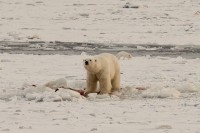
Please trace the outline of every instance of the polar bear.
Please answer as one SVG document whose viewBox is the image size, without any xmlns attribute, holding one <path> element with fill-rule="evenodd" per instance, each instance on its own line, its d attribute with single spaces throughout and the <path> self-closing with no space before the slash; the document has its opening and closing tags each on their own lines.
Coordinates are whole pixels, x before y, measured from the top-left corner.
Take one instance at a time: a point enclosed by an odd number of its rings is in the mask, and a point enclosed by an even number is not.
<svg viewBox="0 0 200 133">
<path fill-rule="evenodd" d="M 124 51 L 122 51 L 118 53 L 117 52 L 116 56 L 119 60 L 122 59 L 131 59 L 132 57 L 133 56 L 129 53 Z"/>
<path fill-rule="evenodd" d="M 118 60 L 114 55 L 107 53 L 103 53 L 96 56 L 89 58 L 88 58 L 83 61 L 85 69 L 87 70 L 87 87 L 85 91 L 85 95 L 89 94 L 90 93 L 95 93 L 97 90 L 97 83 L 99 80 L 99 93 L 102 94 L 108 94 L 114 92 L 119 91 L 120 87 L 120 66 L 118 62 Z"/>
</svg>

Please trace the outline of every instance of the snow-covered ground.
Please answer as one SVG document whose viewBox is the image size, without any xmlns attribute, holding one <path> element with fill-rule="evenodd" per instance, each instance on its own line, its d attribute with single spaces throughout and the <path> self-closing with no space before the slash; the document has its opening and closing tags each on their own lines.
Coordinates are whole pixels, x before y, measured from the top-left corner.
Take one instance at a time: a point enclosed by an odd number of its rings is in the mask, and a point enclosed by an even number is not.
<svg viewBox="0 0 200 133">
<path fill-rule="evenodd" d="M 1 107 L 0 114 L 1 118 L 0 123 L 0 131 L 11 132 L 15 133 L 20 132 L 70 132 L 109 132 L 113 131 L 118 133 L 125 132 L 188 132 L 198 132 L 200 129 L 199 125 L 200 123 L 200 92 L 200 59 L 187 59 L 180 57 L 175 58 L 163 57 L 156 57 L 146 56 L 134 57 L 130 60 L 120 60 L 121 68 L 122 92 L 120 96 L 97 95 L 93 94 L 86 98 L 72 91 L 60 89 L 57 93 L 55 91 L 43 86 L 45 83 L 62 78 L 66 80 L 69 87 L 80 89 L 85 88 L 85 81 L 86 73 L 82 64 L 82 60 L 88 56 L 84 53 L 81 55 L 40 55 L 10 54 L 0 54 L 0 101 Z M 148 89 L 146 90 L 137 90 L 138 87 Z"/>
<path fill-rule="evenodd" d="M 52 41 L 77 42 L 99 42 L 108 44 L 113 43 L 142 44 L 161 44 L 190 45 L 200 45 L 199 41 L 200 33 L 200 0 L 83 0 L 8 0 L 1 0 L 0 3 L 0 40 L 9 41 L 29 41 L 33 40 Z M 123 8 L 126 4 L 129 8 Z M 125 3 L 129 2 L 129 4 Z"/>
<path fill-rule="evenodd" d="M 200 60 L 199 56 L 200 36 L 200 0 L 0 0 L 0 111 L 0 132 L 25 133 L 49 133 L 62 132 L 85 133 L 92 132 L 107 133 L 114 132 L 119 133 L 126 132 L 130 133 L 135 132 L 148 132 L 199 133 L 200 129 Z M 76 92 L 66 89 L 60 89 L 56 92 L 48 87 L 45 83 L 63 83 L 55 85 L 65 86 L 65 80 L 68 87 L 79 89 L 85 88 L 86 73 L 82 64 L 82 60 L 86 57 L 88 53 L 95 54 L 105 51 L 115 53 L 121 50 L 128 50 L 134 57 L 129 60 L 120 60 L 121 70 L 121 93 L 117 95 L 101 95 L 91 94 L 87 99 Z M 9 53 L 21 53 L 19 54 L 7 54 Z M 69 55 L 62 55 L 62 53 Z M 50 53 L 55 55 L 48 55 Z M 29 55 L 23 53 L 29 53 Z"/>
</svg>

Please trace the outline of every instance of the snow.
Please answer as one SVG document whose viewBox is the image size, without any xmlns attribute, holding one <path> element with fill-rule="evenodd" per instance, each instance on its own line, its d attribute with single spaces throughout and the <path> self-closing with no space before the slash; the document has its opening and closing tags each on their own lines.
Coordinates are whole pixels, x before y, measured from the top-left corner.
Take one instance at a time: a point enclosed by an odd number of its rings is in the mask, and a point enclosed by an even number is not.
<svg viewBox="0 0 200 133">
<path fill-rule="evenodd" d="M 59 132 L 86 133 L 91 132 L 108 133 L 113 132 L 117 133 L 148 132 L 152 133 L 169 132 L 178 133 L 182 132 L 187 133 L 198 133 L 200 130 L 200 61 L 198 49 L 200 45 L 200 0 L 131 0 L 63 0 L 0 0 L 0 74 L 0 132 L 21 133 L 52 133 Z M 159 56 L 159 54 L 152 56 L 147 52 L 141 55 L 139 54 L 128 60 L 120 60 L 121 72 L 121 85 L 122 89 L 119 93 L 100 95 L 96 93 L 89 94 L 87 98 L 82 96 L 78 92 L 68 89 L 70 88 L 82 90 L 86 87 L 86 72 L 83 66 L 83 60 L 89 56 L 89 51 L 95 51 L 99 45 L 87 46 L 87 43 L 92 44 L 101 44 L 111 46 L 117 50 L 131 50 L 133 49 L 151 51 L 163 50 L 165 45 L 175 45 L 171 49 L 173 55 L 177 51 L 186 50 L 187 46 L 191 48 L 190 52 L 195 49 L 197 56 L 192 56 L 187 58 L 187 53 L 183 56 Z M 81 55 L 68 55 L 54 54 L 55 50 L 81 51 Z M 46 54 L 42 55 L 22 54 L 30 50 L 31 50 L 52 51 L 53 55 Z M 19 49 L 22 44 L 25 51 L 20 51 L 19 54 L 11 54 L 3 52 Z M 63 45 L 55 46 L 57 42 L 70 42 L 69 44 L 74 46 L 66 47 Z M 79 41 L 83 45 L 72 45 Z M 46 42 L 44 43 L 27 43 L 32 41 L 35 42 Z M 123 45 L 125 47 L 117 47 L 117 44 Z M 109 52 L 109 48 L 102 47 Z M 56 92 L 55 88 L 59 88 Z"/>
<path fill-rule="evenodd" d="M 2 0 L 0 3 L 0 10 L 1 14 L 0 19 L 0 40 L 7 41 L 35 41 L 39 40 L 46 41 L 82 42 L 86 42 L 110 44 L 116 43 L 120 44 L 124 43 L 129 44 L 155 44 L 194 45 L 200 45 L 199 41 L 200 27 L 199 20 L 200 22 L 200 5 L 199 0 L 190 0 L 186 1 L 182 0 L 169 1 L 163 0 L 156 1 L 150 0 L 108 0 L 110 1 L 104 0 L 83 0 L 85 1 L 77 0 L 15 0 Z M 130 8 L 122 8 L 128 3 Z M 131 8 L 132 7 L 139 7 L 137 8 Z"/>
<path fill-rule="evenodd" d="M 15 54 L 0 54 L 0 90 L 1 92 L 0 97 L 1 109 L 0 113 L 1 117 L 0 131 L 19 132 L 53 132 L 57 131 L 64 132 L 109 132 L 113 131 L 118 132 L 158 132 L 162 131 L 183 132 L 195 132 L 199 131 L 199 123 L 200 81 L 200 71 L 198 67 L 200 64 L 200 59 L 187 59 L 180 57 L 175 58 L 163 57 L 140 56 L 127 60 L 120 60 L 121 70 L 122 89 L 119 94 L 109 95 L 98 95 L 95 93 L 91 94 L 86 98 L 82 96 L 77 92 L 67 89 L 60 88 L 56 91 L 46 86 L 49 83 L 54 86 L 65 85 L 65 88 L 69 87 L 77 89 L 85 89 L 86 72 L 82 63 L 83 59 L 87 57 L 87 53 L 79 55 L 37 55 Z"/>
</svg>

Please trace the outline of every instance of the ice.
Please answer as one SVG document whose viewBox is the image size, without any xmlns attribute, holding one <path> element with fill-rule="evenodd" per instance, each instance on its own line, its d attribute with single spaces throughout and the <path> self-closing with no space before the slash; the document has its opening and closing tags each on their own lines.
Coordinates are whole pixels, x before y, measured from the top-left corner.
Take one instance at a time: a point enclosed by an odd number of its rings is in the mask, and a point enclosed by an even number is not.
<svg viewBox="0 0 200 133">
<path fill-rule="evenodd" d="M 157 1 L 145 0 L 123 1 L 125 0 L 62 0 L 0 0 L 0 51 L 4 54 L 0 54 L 0 132 L 21 133 L 21 132 L 32 133 L 44 133 L 67 132 L 78 133 L 99 132 L 108 133 L 113 132 L 118 133 L 127 132 L 125 133 L 140 132 L 144 133 L 169 132 L 178 133 L 182 132 L 197 133 L 200 131 L 200 68 L 200 58 L 185 57 L 184 52 L 188 48 L 198 48 L 200 44 L 199 37 L 200 27 L 199 16 L 200 0 L 161 0 Z M 117 94 L 106 95 L 89 94 L 89 97 L 83 97 L 77 92 L 67 89 L 67 87 L 83 90 L 86 86 L 86 72 L 82 64 L 83 59 L 90 54 L 95 54 L 96 50 L 103 50 L 89 47 L 87 43 L 103 44 L 109 46 L 116 46 L 125 44 L 137 51 L 147 51 L 149 55 L 139 56 L 135 56 L 130 60 L 120 60 L 121 70 L 121 86 L 122 90 Z M 78 42 L 85 45 L 76 45 L 73 50 L 82 53 L 79 55 L 45 55 L 7 54 L 2 52 L 8 51 L 15 54 L 18 50 L 25 50 L 20 47 L 9 46 L 10 42 L 14 45 L 33 42 L 44 41 L 48 46 L 38 43 L 30 45 L 28 49 L 38 53 L 44 50 L 54 54 L 53 49 L 58 53 L 59 47 L 63 50 L 70 50 L 72 47 L 59 46 L 49 47 L 54 45 L 56 41 L 73 43 Z M 157 45 L 166 45 L 170 46 L 169 53 L 174 57 L 178 54 L 182 56 L 176 58 L 157 56 L 153 54 L 154 50 L 163 54 Z M 194 49 L 194 53 L 185 53 L 189 55 L 192 54 L 199 56 L 198 49 Z M 117 52 L 120 49 L 111 49 Z M 89 53 L 85 53 L 81 51 L 89 51 Z M 54 43 L 48 44 L 51 40 Z M 54 88 L 59 88 L 56 92 Z M 124 47 L 122 49 L 130 50 Z"/>
<path fill-rule="evenodd" d="M 95 100 L 97 96 L 97 93 L 91 93 L 89 94 L 88 95 L 88 99 L 91 100 Z"/>
<path fill-rule="evenodd" d="M 24 94 L 26 99 L 30 101 L 35 100 L 35 101 L 46 102 L 53 102 L 70 101 L 82 99 L 82 97 L 78 92 L 74 91 L 64 88 L 58 88 L 57 92 L 56 90 L 56 93 L 54 89 L 47 88 L 49 87 L 41 86 L 43 87 L 32 88 L 28 88 L 23 91 L 23 95 Z"/>
<path fill-rule="evenodd" d="M 24 131 L 31 132 L 71 132 L 89 132 L 93 130 L 101 132 L 110 132 L 115 130 L 116 133 L 121 132 L 134 132 L 132 131 L 141 132 L 156 132 L 164 130 L 171 130 L 178 133 L 183 130 L 199 131 L 199 117 L 197 112 L 199 112 L 199 99 L 200 93 L 199 82 L 200 72 L 199 68 L 200 64 L 199 59 L 186 59 L 181 57 L 175 58 L 167 57 L 137 56 L 130 60 L 120 60 L 121 70 L 121 91 L 111 94 L 99 95 L 95 93 L 90 94 L 86 97 L 81 96 L 78 92 L 70 90 L 67 87 L 79 90 L 86 88 L 86 72 L 82 63 L 85 55 L 36 55 L 14 54 L 0 54 L 0 60 L 6 59 L 11 62 L 1 62 L 0 81 L 1 125 L 0 131 L 20 132 Z M 51 83 L 50 86 L 44 86 L 48 83 Z"/>
<path fill-rule="evenodd" d="M 198 0 L 186 2 L 183 0 L 169 1 L 161 0 L 159 3 L 148 0 L 144 1 L 137 0 L 133 1 L 120 1 L 112 0 L 108 1 L 104 0 L 100 1 L 96 0 L 92 1 L 88 0 L 83 1 L 75 0 L 76 1 L 68 0 L 59 0 L 59 2 L 42 0 L 40 1 L 32 1 L 30 2 L 18 0 L 11 0 L 8 2 L 1 1 L 1 12 L 0 35 L 0 39 L 4 41 L 26 42 L 27 41 L 52 41 L 75 42 L 86 42 L 110 44 L 112 43 L 117 44 L 128 44 L 132 45 L 143 44 L 153 44 L 190 45 L 199 45 L 199 30 L 200 32 L 199 23 L 199 4 Z M 85 49 L 82 47 L 75 48 L 79 50 Z"/>
<path fill-rule="evenodd" d="M 86 80 L 68 80 L 68 84 L 70 88 L 73 88 L 82 89 L 86 88 Z"/>
<path fill-rule="evenodd" d="M 0 98 L 4 100 L 8 100 L 16 96 L 22 100 L 38 101 L 39 98 L 42 102 L 49 101 L 79 101 L 80 99 L 84 99 L 79 93 L 68 89 L 69 88 L 80 90 L 86 89 L 86 72 L 82 64 L 83 55 L 68 56 L 66 55 L 48 55 L 44 56 L 32 55 L 19 55 L 1 54 L 0 60 L 6 59 L 10 62 L 2 62 L 1 79 L 1 85 L 2 91 Z M 154 57 L 148 56 L 148 58 L 144 57 L 135 57 L 131 60 L 120 60 L 122 75 L 121 73 L 122 81 L 122 88 L 121 92 L 114 95 L 119 98 L 132 99 L 145 97 L 146 98 L 180 98 L 183 93 L 198 93 L 199 91 L 199 59 L 186 59 L 182 57 L 173 58 L 167 57 L 160 57 L 162 56 Z M 95 95 L 85 99 L 90 100 L 105 99 L 112 100 L 111 96 Z M 50 61 L 58 59 L 55 64 Z M 35 64 L 40 64 L 39 66 L 35 66 Z M 59 91 L 55 92 L 56 88 Z M 50 97 L 51 94 L 54 97 Z M 50 65 L 53 67 L 48 67 Z M 142 88 L 144 89 L 137 89 Z"/>
<path fill-rule="evenodd" d="M 173 88 L 168 88 L 154 87 L 155 88 L 151 88 L 147 90 L 142 93 L 142 97 L 147 98 L 179 98 L 181 93 L 175 89 Z"/>
<path fill-rule="evenodd" d="M 68 90 L 62 89 L 58 89 L 60 90 L 56 92 L 62 99 L 64 101 L 72 101 L 72 98 L 71 100 L 72 96 L 68 93 Z M 77 93 L 77 95 L 78 95 L 78 94 Z"/>
<path fill-rule="evenodd" d="M 25 95 L 25 98 L 29 101 L 35 100 L 38 96 L 38 94 L 36 93 L 29 93 Z"/>
<path fill-rule="evenodd" d="M 50 81 L 43 86 L 45 86 L 55 90 L 59 88 L 66 88 L 64 89 L 68 88 L 67 84 L 66 79 L 62 78 L 52 81 Z"/>
<path fill-rule="evenodd" d="M 184 93 L 192 93 L 199 92 L 200 90 L 200 88 L 198 84 L 195 85 L 194 83 L 184 83 L 180 85 L 176 88 L 181 92 Z"/>
</svg>

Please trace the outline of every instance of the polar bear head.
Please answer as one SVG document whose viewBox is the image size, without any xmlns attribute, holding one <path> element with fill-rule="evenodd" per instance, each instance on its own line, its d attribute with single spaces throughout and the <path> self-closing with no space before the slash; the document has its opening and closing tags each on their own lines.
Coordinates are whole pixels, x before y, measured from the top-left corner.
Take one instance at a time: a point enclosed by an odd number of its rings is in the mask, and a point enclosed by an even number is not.
<svg viewBox="0 0 200 133">
<path fill-rule="evenodd" d="M 98 62 L 98 58 L 92 57 L 94 58 L 88 58 L 83 60 L 83 64 L 86 70 L 91 73 L 95 74 L 99 72 L 101 69 L 101 65 L 99 60 Z"/>
<path fill-rule="evenodd" d="M 129 59 L 132 58 L 132 55 L 128 53 L 129 54 L 125 55 L 125 58 Z"/>
</svg>

